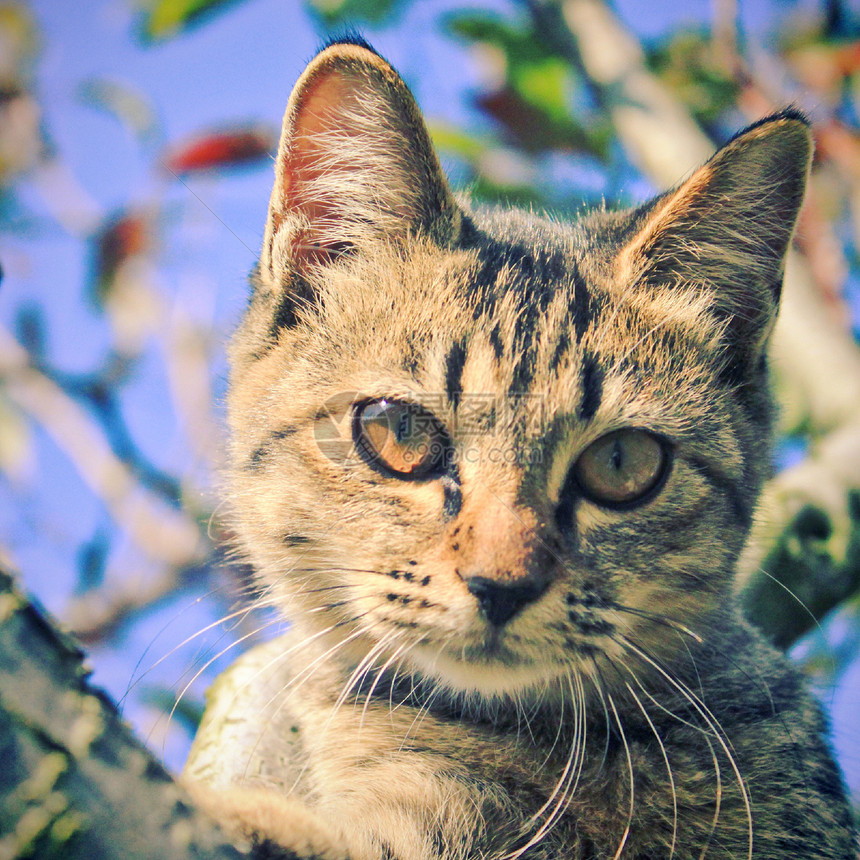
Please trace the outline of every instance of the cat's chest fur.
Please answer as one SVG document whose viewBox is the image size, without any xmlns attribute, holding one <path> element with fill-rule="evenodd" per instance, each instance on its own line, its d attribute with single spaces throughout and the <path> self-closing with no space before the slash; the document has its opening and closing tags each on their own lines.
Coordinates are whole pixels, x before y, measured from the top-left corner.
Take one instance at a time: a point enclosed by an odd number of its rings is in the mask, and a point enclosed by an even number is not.
<svg viewBox="0 0 860 860">
<path fill-rule="evenodd" d="M 806 748 L 805 739 L 820 727 L 815 709 L 796 707 L 798 680 L 788 668 L 721 691 L 721 696 L 690 699 L 661 685 L 659 709 L 644 686 L 634 698 L 600 699 L 594 689 L 565 696 L 547 688 L 538 700 L 523 699 L 514 711 L 461 702 L 383 672 L 342 698 L 354 667 L 321 662 L 327 648 L 302 648 L 303 637 L 288 635 L 249 652 L 225 674 L 201 730 L 187 776 L 229 791 L 235 786 L 260 787 L 300 799 L 347 838 L 355 857 L 500 856 L 528 845 L 529 856 L 540 858 L 695 857 L 736 858 L 748 854 L 750 834 L 748 810 L 759 827 L 755 857 L 780 857 L 782 833 L 792 834 L 787 844 L 804 839 L 806 804 L 815 804 L 820 825 L 839 838 L 839 812 L 818 806 L 817 793 L 839 792 L 838 775 L 818 761 L 821 751 Z M 793 786 L 794 804 L 785 810 L 772 807 L 774 793 L 785 788 L 799 767 L 807 784 Z M 737 773 L 755 773 L 749 797 L 740 790 Z M 754 762 L 765 754 L 772 765 L 761 773 Z M 643 708 L 636 719 L 631 708 Z"/>
<path fill-rule="evenodd" d="M 765 352 L 812 151 L 805 119 L 789 110 L 746 129 L 677 188 L 632 211 L 592 213 L 571 224 L 506 209 L 474 209 L 451 194 L 413 98 L 392 68 L 363 43 L 332 44 L 307 67 L 288 105 L 263 247 L 247 313 L 232 343 L 228 404 L 231 440 L 227 501 L 238 550 L 255 572 L 260 600 L 292 624 L 291 633 L 243 656 L 216 684 L 186 771 L 194 796 L 260 855 L 339 860 L 440 860 L 740 858 L 854 858 L 851 815 L 818 711 L 793 669 L 743 621 L 734 603 L 732 578 L 770 462 L 771 416 Z"/>
</svg>

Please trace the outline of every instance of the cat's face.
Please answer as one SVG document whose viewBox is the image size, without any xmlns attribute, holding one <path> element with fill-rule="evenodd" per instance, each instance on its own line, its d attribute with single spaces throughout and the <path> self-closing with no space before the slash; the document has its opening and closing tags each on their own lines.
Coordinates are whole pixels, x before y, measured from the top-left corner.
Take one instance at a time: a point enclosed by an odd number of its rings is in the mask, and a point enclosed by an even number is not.
<svg viewBox="0 0 860 860">
<path fill-rule="evenodd" d="M 808 134 L 796 116 L 784 116 L 734 142 L 675 192 L 634 213 L 594 215 L 568 227 L 522 213 L 462 211 L 449 194 L 411 97 L 386 63 L 362 47 L 339 45 L 321 54 L 299 82 L 288 110 L 256 294 L 234 346 L 231 395 L 232 501 L 240 543 L 272 601 L 309 634 L 327 637 L 344 656 L 420 671 L 457 690 L 512 694 L 579 671 L 618 674 L 632 653 L 665 663 L 720 615 L 767 463 L 769 416 L 761 359 L 808 160 Z M 754 206 L 766 181 L 773 211 Z M 762 163 L 783 175 L 777 188 L 767 170 L 757 178 Z"/>
</svg>

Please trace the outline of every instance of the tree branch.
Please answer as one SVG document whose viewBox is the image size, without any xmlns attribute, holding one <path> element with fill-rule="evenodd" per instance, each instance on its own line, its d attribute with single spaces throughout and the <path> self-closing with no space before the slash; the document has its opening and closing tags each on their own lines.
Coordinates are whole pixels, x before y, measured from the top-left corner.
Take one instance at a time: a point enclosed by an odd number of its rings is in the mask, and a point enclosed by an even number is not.
<svg viewBox="0 0 860 860">
<path fill-rule="evenodd" d="M 33 366 L 26 351 L 7 331 L 0 329 L 0 374 L 7 396 L 24 412 L 38 421 L 68 455 L 83 479 L 103 501 L 115 520 L 130 533 L 134 540 L 150 557 L 178 568 L 200 563 L 207 556 L 207 548 L 197 523 L 183 513 L 170 507 L 153 494 L 143 491 L 129 467 L 113 453 L 104 435 L 78 404 L 59 387 Z"/>
<path fill-rule="evenodd" d="M 0 860 L 33 857 L 49 860 L 239 860 L 243 855 L 227 843 L 215 824 L 194 808 L 184 790 L 170 778 L 159 762 L 140 744 L 104 695 L 89 685 L 79 648 L 18 592 L 10 575 L 0 569 L 0 760 Z"/>
</svg>

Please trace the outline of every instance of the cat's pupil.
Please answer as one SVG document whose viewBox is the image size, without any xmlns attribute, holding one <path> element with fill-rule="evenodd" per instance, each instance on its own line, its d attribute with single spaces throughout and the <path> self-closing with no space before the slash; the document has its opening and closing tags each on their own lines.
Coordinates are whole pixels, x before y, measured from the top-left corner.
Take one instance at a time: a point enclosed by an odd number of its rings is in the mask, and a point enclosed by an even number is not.
<svg viewBox="0 0 860 860">
<path fill-rule="evenodd" d="M 624 463 L 624 457 L 620 441 L 616 439 L 610 456 L 610 462 L 612 467 L 618 472 L 622 470 Z"/>
<path fill-rule="evenodd" d="M 408 439 L 411 433 L 411 427 L 412 423 L 411 418 L 411 412 L 404 410 L 401 414 L 395 430 L 395 434 L 398 441 L 402 442 Z M 412 443 L 416 442 L 413 438 Z"/>
</svg>

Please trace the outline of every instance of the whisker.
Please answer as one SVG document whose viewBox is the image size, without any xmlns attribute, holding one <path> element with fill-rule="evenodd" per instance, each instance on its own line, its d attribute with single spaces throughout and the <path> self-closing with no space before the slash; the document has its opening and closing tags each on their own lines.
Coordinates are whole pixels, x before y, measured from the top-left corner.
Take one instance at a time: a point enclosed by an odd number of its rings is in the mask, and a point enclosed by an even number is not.
<svg viewBox="0 0 860 860">
<path fill-rule="evenodd" d="M 432 705 L 441 692 L 441 688 L 437 686 L 433 690 L 430 696 L 421 701 L 413 719 L 404 735 L 399 748 L 401 752 L 405 749 L 408 741 L 413 732 L 417 733 L 424 719 L 430 712 Z"/>
<path fill-rule="evenodd" d="M 659 745 L 666 769 L 672 796 L 673 812 L 673 822 L 672 839 L 670 849 L 669 860 L 674 857 L 678 830 L 678 814 L 677 793 L 673 774 L 667 751 L 659 733 L 643 704 L 629 683 L 625 681 L 625 686 L 642 713 Z"/>
<path fill-rule="evenodd" d="M 202 667 L 195 673 L 183 688 L 177 697 L 167 716 L 167 727 L 169 728 L 176 711 L 181 701 L 187 692 L 194 683 L 208 668 L 225 654 L 248 639 L 251 638 L 274 623 L 280 623 L 277 621 L 269 620 L 264 624 L 232 642 L 204 663 Z"/>
<path fill-rule="evenodd" d="M 195 638 L 221 623 L 229 620 L 245 612 L 250 612 L 252 608 L 244 607 L 218 619 L 192 635 L 163 655 L 145 670 L 138 678 L 134 678 L 144 659 L 158 639 L 173 623 L 177 621 L 185 610 L 208 600 L 223 590 L 223 586 L 218 586 L 197 597 L 182 610 L 173 615 L 150 640 L 138 659 L 131 673 L 129 684 L 117 704 L 121 707 L 131 692 L 143 678 L 163 662 Z"/>
<path fill-rule="evenodd" d="M 731 744 L 726 734 L 710 710 L 701 699 L 684 684 L 674 678 L 654 659 L 628 639 L 622 636 L 618 642 L 630 650 L 658 672 L 663 678 L 687 700 L 705 721 L 714 733 L 715 738 L 728 759 L 741 793 L 747 817 L 748 841 L 748 859 L 752 860 L 753 852 L 753 820 L 749 792 L 734 756 L 731 751 Z"/>
<path fill-rule="evenodd" d="M 561 737 L 562 731 L 565 724 L 565 705 L 566 697 L 562 695 L 559 698 L 560 703 L 559 707 L 560 709 L 558 721 L 558 726 L 552 743 L 541 765 L 541 770 L 547 765 Z M 576 710 L 574 706 L 574 721 L 576 718 Z"/>
<path fill-rule="evenodd" d="M 601 761 L 601 769 L 605 766 L 608 758 L 610 741 L 611 727 L 611 722 L 606 701 L 606 691 L 607 687 L 602 672 L 595 659 L 592 658 L 593 667 L 596 677 L 596 687 L 604 713 L 605 727 L 605 737 L 604 748 Z"/>
<path fill-rule="evenodd" d="M 629 835 L 634 813 L 635 803 L 635 785 L 631 751 L 626 736 L 625 732 L 612 695 L 607 691 L 607 697 L 609 706 L 613 714 L 625 751 L 627 763 L 630 788 L 629 808 L 627 824 L 617 849 L 612 860 L 618 860 L 623 850 Z"/>
<path fill-rule="evenodd" d="M 655 613 L 639 608 L 630 607 L 614 602 L 610 603 L 611 609 L 616 609 L 622 612 L 640 617 L 685 634 L 699 644 L 703 644 L 704 641 L 702 637 L 681 623 L 660 614 Z"/>
<path fill-rule="evenodd" d="M 359 725 L 359 732 L 361 732 L 367 711 L 374 692 L 381 679 L 390 666 L 397 660 L 399 666 L 402 659 L 409 651 L 421 643 L 424 637 L 410 643 L 399 645 L 386 662 L 378 669 L 374 680 L 365 698 Z M 392 683 L 395 681 L 398 669 L 395 667 Z"/>
<path fill-rule="evenodd" d="M 721 810 L 723 787 L 722 772 L 716 752 L 710 738 L 714 732 L 714 728 L 710 726 L 706 729 L 685 719 L 667 708 L 648 691 L 630 667 L 622 662 L 618 664 L 627 671 L 640 690 L 650 701 L 653 705 L 676 721 L 700 733 L 708 746 L 712 759 L 716 784 L 715 797 L 715 811 L 705 844 L 700 855 L 700 860 L 705 857 L 717 827 Z"/>
<path fill-rule="evenodd" d="M 374 644 L 359 662 L 345 683 L 332 709 L 332 716 L 336 713 L 349 695 L 353 688 L 359 686 L 367 671 L 371 669 L 378 655 L 382 653 L 390 642 L 397 637 L 399 631 L 390 631 Z"/>
<path fill-rule="evenodd" d="M 118 706 L 122 704 L 134 688 L 149 674 L 178 651 L 199 637 L 216 627 L 234 619 L 249 615 L 256 608 L 252 606 L 238 609 L 219 618 L 190 635 L 159 658 L 153 663 L 132 682 L 128 686 L 122 697 L 118 702 Z M 259 626 L 251 635 L 258 633 L 272 624 L 268 621 L 266 625 Z M 235 629 L 239 624 L 235 624 L 231 629 Z M 242 641 L 249 637 L 243 637 Z"/>
<path fill-rule="evenodd" d="M 571 701 L 574 706 L 574 724 L 568 756 L 563 769 L 550 795 L 538 810 L 529 818 L 524 828 L 538 821 L 551 806 L 553 807 L 539 828 L 527 842 L 515 851 L 505 855 L 503 860 L 515 860 L 544 838 L 559 818 L 576 788 L 584 759 L 585 734 L 584 693 L 581 677 L 575 672 L 570 672 L 567 677 Z M 574 680 L 577 686 L 574 690 Z"/>
</svg>

